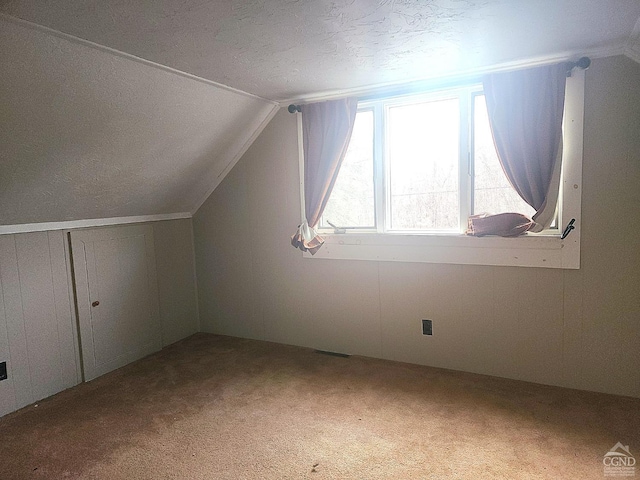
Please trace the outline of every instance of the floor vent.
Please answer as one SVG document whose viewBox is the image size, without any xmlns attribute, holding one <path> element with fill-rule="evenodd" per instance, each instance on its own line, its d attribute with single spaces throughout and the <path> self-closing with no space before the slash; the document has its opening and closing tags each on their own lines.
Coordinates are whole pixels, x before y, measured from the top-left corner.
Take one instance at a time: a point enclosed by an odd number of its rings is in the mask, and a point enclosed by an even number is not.
<svg viewBox="0 0 640 480">
<path fill-rule="evenodd" d="M 320 350 L 315 350 L 315 353 L 317 353 L 325 355 L 340 357 L 345 358 L 349 358 L 350 356 L 351 355 L 347 354 L 335 352 Z"/>
</svg>

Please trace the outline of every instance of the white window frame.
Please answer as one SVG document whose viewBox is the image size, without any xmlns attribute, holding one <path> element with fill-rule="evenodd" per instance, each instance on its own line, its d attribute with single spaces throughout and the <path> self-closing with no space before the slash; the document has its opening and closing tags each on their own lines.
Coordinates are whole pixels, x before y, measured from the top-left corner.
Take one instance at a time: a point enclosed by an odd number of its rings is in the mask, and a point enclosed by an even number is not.
<svg viewBox="0 0 640 480">
<path fill-rule="evenodd" d="M 325 239 L 325 244 L 313 255 L 304 251 L 303 257 L 309 259 L 334 259 L 412 262 L 575 269 L 580 269 L 581 209 L 585 70 L 575 69 L 567 80 L 565 100 L 562 178 L 557 221 L 559 229 L 551 229 L 538 234 L 528 233 L 516 238 L 486 237 L 473 237 L 458 233 L 394 232 L 385 231 L 384 222 L 389 220 L 384 189 L 389 188 L 380 181 L 375 182 L 375 195 L 380 196 L 384 213 L 376 207 L 376 217 L 377 231 L 349 229 L 343 234 L 336 234 L 332 231 L 323 229 L 319 232 Z M 460 175 L 461 210 L 470 205 L 471 185 L 470 175 Z M 561 239 L 562 232 L 571 219 L 575 219 L 574 228 L 565 239 Z M 301 199 L 303 197 L 303 156 L 299 154 Z M 389 178 L 379 169 L 386 168 L 381 162 L 374 162 L 375 175 Z M 375 121 L 375 135 L 382 135 L 384 126 Z M 460 137 L 469 135 L 468 129 L 461 128 Z M 298 128 L 298 143 L 302 146 L 301 129 Z M 366 102 L 362 102 L 362 110 L 372 108 Z M 460 141 L 472 146 L 469 139 L 465 138 Z M 373 103 L 373 108 L 383 108 L 380 103 Z M 373 155 L 382 155 L 382 151 L 376 151 Z M 378 149 L 384 148 L 377 141 Z M 479 90 L 470 86 L 470 91 Z M 462 231 L 466 225 L 460 225 Z"/>
</svg>

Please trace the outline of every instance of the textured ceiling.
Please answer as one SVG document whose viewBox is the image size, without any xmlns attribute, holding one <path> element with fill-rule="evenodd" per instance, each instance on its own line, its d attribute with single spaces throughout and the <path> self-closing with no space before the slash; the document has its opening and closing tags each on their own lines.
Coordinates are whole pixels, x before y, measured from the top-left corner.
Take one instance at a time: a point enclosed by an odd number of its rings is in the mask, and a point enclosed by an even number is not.
<svg viewBox="0 0 640 480">
<path fill-rule="evenodd" d="M 100 218 L 192 212 L 221 180 L 243 148 L 276 107 L 263 100 L 217 87 L 119 56 L 0 19 L 0 225 Z"/>
<path fill-rule="evenodd" d="M 328 91 L 349 89 L 375 84 L 396 83 L 451 74 L 524 59 L 578 53 L 602 48 L 622 51 L 640 15 L 640 0 L 351 0 L 342 2 L 325 0 L 151 0 L 141 1 L 105 0 L 9 0 L 1 3 L 0 10 L 10 15 L 39 24 L 164 65 L 274 100 L 288 99 Z"/>
</svg>

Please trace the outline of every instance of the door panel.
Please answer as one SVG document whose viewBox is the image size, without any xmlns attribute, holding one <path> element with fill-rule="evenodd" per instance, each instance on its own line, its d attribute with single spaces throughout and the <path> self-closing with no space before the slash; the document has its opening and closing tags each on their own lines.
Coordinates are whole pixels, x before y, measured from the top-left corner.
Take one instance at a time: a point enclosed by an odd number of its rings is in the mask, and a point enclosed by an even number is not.
<svg viewBox="0 0 640 480">
<path fill-rule="evenodd" d="M 130 226 L 71 231 L 71 238 L 79 316 L 80 336 L 85 380 L 90 380 L 160 349 L 161 345 L 161 329 L 159 320 L 158 296 L 152 226 L 147 225 Z"/>
</svg>

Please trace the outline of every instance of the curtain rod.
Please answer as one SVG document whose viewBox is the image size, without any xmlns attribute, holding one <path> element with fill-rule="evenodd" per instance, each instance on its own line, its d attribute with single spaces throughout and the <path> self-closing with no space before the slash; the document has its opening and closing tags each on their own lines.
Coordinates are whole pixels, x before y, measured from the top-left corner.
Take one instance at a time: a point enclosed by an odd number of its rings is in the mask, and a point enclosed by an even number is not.
<svg viewBox="0 0 640 480">
<path fill-rule="evenodd" d="M 571 73 L 574 68 L 579 68 L 584 70 L 588 69 L 591 64 L 591 59 L 585 56 L 580 58 L 574 62 L 565 62 L 567 67 L 567 77 L 571 77 Z M 300 104 L 290 104 L 287 109 L 289 113 L 298 113 L 302 111 Z"/>
</svg>

